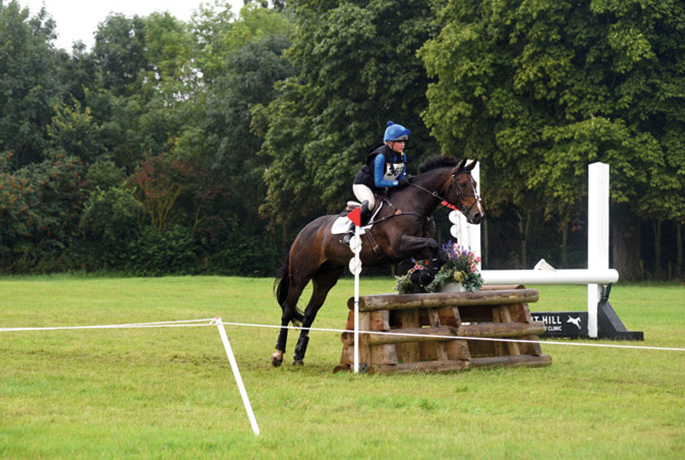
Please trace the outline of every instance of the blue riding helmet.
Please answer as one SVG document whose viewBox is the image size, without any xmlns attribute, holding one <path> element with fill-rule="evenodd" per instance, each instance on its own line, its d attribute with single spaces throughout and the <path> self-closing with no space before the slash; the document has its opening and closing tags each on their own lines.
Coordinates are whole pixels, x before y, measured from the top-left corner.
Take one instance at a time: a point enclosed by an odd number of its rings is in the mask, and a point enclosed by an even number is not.
<svg viewBox="0 0 685 460">
<path fill-rule="evenodd" d="M 407 140 L 408 136 L 412 131 L 401 125 L 393 123 L 392 121 L 387 121 L 387 127 L 384 134 L 384 142 L 389 142 L 401 140 Z"/>
</svg>

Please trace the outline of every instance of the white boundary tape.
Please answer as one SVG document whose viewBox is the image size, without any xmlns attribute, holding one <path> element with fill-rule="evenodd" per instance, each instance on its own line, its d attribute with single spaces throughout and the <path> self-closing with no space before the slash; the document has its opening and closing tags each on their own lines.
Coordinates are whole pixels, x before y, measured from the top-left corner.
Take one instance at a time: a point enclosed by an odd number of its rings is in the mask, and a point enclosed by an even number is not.
<svg viewBox="0 0 685 460">
<path fill-rule="evenodd" d="M 210 319 L 187 320 L 144 323 L 134 323 L 107 325 L 78 326 L 62 327 L 34 327 L 12 328 L 0 328 L 0 332 L 13 332 L 36 331 L 72 330 L 89 329 L 107 329 L 130 328 L 149 328 L 172 327 L 194 327 L 215 325 L 213 324 L 214 318 L 208 318 Z M 208 324 L 186 324 L 189 323 L 201 323 L 201 321 Z"/>
<path fill-rule="evenodd" d="M 258 436 L 260 431 L 253 411 L 236 361 L 225 330 L 225 326 L 220 316 L 215 318 L 192 320 L 158 322 L 105 325 L 58 327 L 34 327 L 12 328 L 0 328 L 0 332 L 54 331 L 63 330 L 109 329 L 152 328 L 189 327 L 217 326 L 223 344 L 233 373 L 249 420 L 254 434 Z"/>
<path fill-rule="evenodd" d="M 175 327 L 193 327 L 216 326 L 217 318 L 179 321 L 106 325 L 59 327 L 32 327 L 10 328 L 0 328 L 0 332 L 48 331 L 65 330 L 104 329 L 127 328 L 152 328 Z M 546 345 L 577 346 L 629 349 L 673 351 L 685 352 L 685 348 L 669 347 L 660 347 L 629 345 L 609 344 L 591 343 L 570 341 L 564 342 L 545 340 L 530 340 L 476 337 L 450 336 L 431 336 L 449 339 L 522 343 L 538 343 Z M 275 325 L 233 322 L 221 322 L 226 326 L 281 329 L 282 325 Z M 344 329 L 322 328 L 306 328 L 291 326 L 287 326 L 287 329 L 342 333 L 354 331 Z M 359 331 L 360 334 L 370 334 L 418 337 L 422 337 L 422 334 L 414 334 L 394 332 L 372 331 Z M 186 324 L 188 323 L 206 323 L 204 324 Z"/>
<path fill-rule="evenodd" d="M 538 343 L 542 345 L 582 346 L 595 347 L 633 349 L 669 351 L 678 351 L 685 352 L 685 348 L 623 345 L 576 342 L 562 342 L 543 340 L 504 339 L 500 338 L 474 337 L 468 337 L 452 335 L 447 336 L 431 335 L 432 338 L 438 338 L 481 341 L 513 342 L 518 343 Z M 419 334 L 387 332 L 379 331 L 359 331 L 360 334 L 388 335 L 392 336 L 425 337 L 425 335 Z M 354 331 L 343 329 L 319 328 L 304 328 L 292 326 L 288 326 L 289 329 L 301 330 L 306 329 L 310 331 L 335 332 L 340 333 L 346 332 L 349 333 Z M 283 326 L 277 325 L 273 325 L 242 323 L 231 323 L 223 322 L 227 325 L 241 327 L 256 327 L 280 329 Z"/>
<path fill-rule="evenodd" d="M 221 317 L 203 319 L 174 321 L 104 325 L 49 327 L 34 327 L 0 328 L 0 332 L 21 332 L 71 330 L 104 329 L 149 328 L 196 327 L 217 326 L 223 344 L 233 372 L 250 424 L 255 435 L 260 435 L 260 431 L 236 361 L 224 326 L 266 328 L 279 329 L 283 326 L 248 323 L 223 322 Z M 580 346 L 629 349 L 669 351 L 685 351 L 685 348 L 661 347 L 569 342 L 564 342 L 512 339 L 451 336 L 432 336 L 453 339 L 525 343 L 536 343 L 548 345 Z M 347 332 L 354 332 L 355 338 L 359 334 L 372 334 L 398 336 L 422 337 L 422 334 L 399 333 L 376 331 L 366 331 L 324 328 L 300 328 L 288 325 L 289 329 L 342 333 Z"/>
</svg>

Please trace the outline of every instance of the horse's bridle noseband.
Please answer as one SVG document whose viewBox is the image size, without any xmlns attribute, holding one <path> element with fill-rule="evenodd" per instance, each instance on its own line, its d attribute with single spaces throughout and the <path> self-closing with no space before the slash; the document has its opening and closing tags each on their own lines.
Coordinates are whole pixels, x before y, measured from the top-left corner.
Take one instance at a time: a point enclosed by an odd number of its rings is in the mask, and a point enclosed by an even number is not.
<svg viewBox="0 0 685 460">
<path fill-rule="evenodd" d="M 411 183 L 408 184 L 424 191 L 432 195 L 437 199 L 447 203 L 451 206 L 457 209 L 465 215 L 469 213 L 475 204 L 481 200 L 476 190 L 475 180 L 473 178 L 470 171 L 465 170 L 459 171 L 454 170 L 451 176 L 450 182 L 445 192 L 446 197 L 454 186 L 456 189 L 457 204 L 451 202 L 446 198 L 442 197 L 438 192 L 433 192 L 417 184 Z M 469 180 L 475 193 L 469 194 L 460 192 L 458 187 L 456 187 L 456 183 L 457 176 L 461 175 L 466 173 L 469 177 Z M 462 204 L 461 200 L 458 199 L 460 197 L 474 197 L 475 199 L 473 203 L 468 208 Z"/>
</svg>

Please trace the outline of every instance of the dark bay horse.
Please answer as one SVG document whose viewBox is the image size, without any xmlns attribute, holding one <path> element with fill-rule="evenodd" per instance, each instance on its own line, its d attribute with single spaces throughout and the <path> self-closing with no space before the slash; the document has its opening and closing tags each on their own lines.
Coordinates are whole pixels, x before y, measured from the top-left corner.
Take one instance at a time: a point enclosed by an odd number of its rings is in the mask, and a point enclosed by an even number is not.
<svg viewBox="0 0 685 460">
<path fill-rule="evenodd" d="M 390 196 L 379 199 L 376 206 L 384 202 L 372 228 L 362 235 L 361 265 L 368 267 L 393 264 L 408 258 L 431 260 L 433 275 L 444 261 L 440 261 L 438 242 L 432 238 L 435 228 L 433 214 L 438 206 L 444 201 L 452 205 L 465 215 L 469 223 L 479 224 L 485 215 L 471 171 L 476 165 L 475 161 L 467 165 L 465 160 L 459 161 L 451 157 L 436 156 L 426 161 L 419 169 L 419 173 L 410 184 L 394 191 Z M 353 255 L 349 248 L 340 243 L 340 235 L 332 234 L 331 229 L 339 215 L 326 215 L 316 219 L 304 227 L 293 242 L 284 266 L 279 271 L 276 281 L 276 296 L 283 313 L 275 352 L 270 360 L 275 367 L 281 366 L 286 346 L 289 322 L 302 327 L 294 353 L 294 364 L 302 364 L 309 339 L 309 330 L 328 293 L 343 273 Z M 313 293 L 303 313 L 297 307 L 298 301 L 309 280 L 313 285 Z"/>
</svg>

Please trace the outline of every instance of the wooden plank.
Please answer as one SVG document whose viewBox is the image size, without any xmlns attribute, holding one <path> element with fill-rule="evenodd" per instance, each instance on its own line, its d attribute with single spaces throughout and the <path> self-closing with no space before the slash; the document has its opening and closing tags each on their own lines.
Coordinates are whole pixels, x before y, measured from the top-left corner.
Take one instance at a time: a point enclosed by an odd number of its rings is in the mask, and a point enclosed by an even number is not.
<svg viewBox="0 0 685 460">
<path fill-rule="evenodd" d="M 376 346 L 370 347 L 369 354 L 370 352 L 370 363 L 385 364 L 396 364 L 397 360 L 396 347 L 392 344 L 387 344 L 382 346 Z M 370 330 L 382 332 L 390 329 L 388 320 L 389 318 L 389 312 L 386 310 L 378 310 L 370 313 Z M 369 337 L 367 336 L 366 345 L 370 346 Z"/>
<path fill-rule="evenodd" d="M 390 329 L 389 322 L 389 312 L 386 310 L 379 310 L 370 313 L 370 331 L 386 331 Z"/>
<path fill-rule="evenodd" d="M 354 336 L 353 332 L 343 332 L 341 335 L 341 339 L 343 346 L 340 363 L 344 366 L 353 366 L 354 360 Z"/>
<path fill-rule="evenodd" d="M 535 302 L 539 299 L 538 291 L 533 289 L 517 289 L 515 290 L 493 290 L 474 292 L 437 293 L 411 294 L 383 294 L 359 297 L 359 311 L 390 310 L 397 310 L 435 308 L 450 306 L 473 306 L 482 305 L 486 306 Z M 354 298 L 349 298 L 347 307 L 354 310 Z"/>
<path fill-rule="evenodd" d="M 368 344 L 368 338 L 366 334 L 359 334 L 359 363 L 369 363 L 371 358 L 370 354 L 370 350 Z M 359 331 L 369 331 L 371 328 L 371 321 L 370 314 L 366 312 L 360 312 L 359 323 Z"/>
<path fill-rule="evenodd" d="M 438 360 L 443 362 L 448 361 L 447 344 L 443 342 L 439 342 L 434 344 L 436 354 Z M 441 327 L 440 317 L 438 309 L 430 309 L 428 311 L 430 326 L 434 328 L 438 328 Z"/>
<path fill-rule="evenodd" d="M 489 337 L 496 338 L 517 337 L 529 335 L 537 336 L 543 334 L 545 330 L 545 325 L 541 322 L 534 322 L 531 324 L 511 322 L 501 322 L 499 323 L 481 323 L 469 325 L 463 325 L 456 330 L 456 335 L 463 337 Z"/>
<path fill-rule="evenodd" d="M 522 284 L 518 284 L 514 285 L 485 285 L 480 288 L 480 291 L 493 290 L 508 290 L 521 289 L 525 289 L 525 286 Z"/>
<path fill-rule="evenodd" d="M 400 374 L 407 373 L 413 373 L 426 372 L 430 373 L 449 372 L 461 371 L 469 367 L 469 363 L 465 361 L 451 361 L 447 362 L 435 361 L 421 361 L 423 362 L 405 363 L 394 365 L 374 365 L 366 367 L 369 373 L 378 373 L 382 374 L 391 373 L 396 373 Z"/>
<path fill-rule="evenodd" d="M 438 310 L 439 314 L 439 318 L 441 325 L 457 327 L 461 325 L 461 320 L 459 312 L 457 307 L 449 306 L 451 307 L 443 307 Z"/>
<path fill-rule="evenodd" d="M 552 365 L 552 358 L 547 353 L 539 356 L 526 355 L 512 356 L 503 356 L 481 357 L 473 358 L 470 360 L 469 367 L 490 367 L 507 366 L 518 367 L 522 366 L 535 367 L 542 367 Z"/>
<path fill-rule="evenodd" d="M 419 361 L 419 346 L 417 340 L 409 341 L 391 342 L 396 343 L 396 347 L 398 358 L 398 362 L 406 363 Z M 419 323 L 418 312 L 417 308 L 412 310 L 403 310 L 400 312 L 401 326 L 402 330 L 409 329 L 419 329 Z"/>
<path fill-rule="evenodd" d="M 471 358 L 469 347 L 466 340 L 454 340 L 446 343 L 448 355 L 448 360 L 453 361 L 458 360 L 469 361 Z"/>
<path fill-rule="evenodd" d="M 368 342 L 370 346 L 375 346 L 387 344 L 402 344 L 414 342 L 423 342 L 430 341 L 434 342 L 455 340 L 452 336 L 455 336 L 457 331 L 455 328 L 442 326 L 440 327 L 426 327 L 412 328 L 394 329 L 388 332 L 392 334 L 368 334 Z M 411 335 L 399 335 L 401 334 L 413 334 Z"/>
<path fill-rule="evenodd" d="M 494 349 L 494 356 L 502 356 L 506 355 L 505 351 L 506 345 L 501 342 L 492 342 Z M 493 324 L 500 324 L 503 322 L 500 316 L 500 310 L 494 306 L 491 311 L 492 318 Z"/>
<path fill-rule="evenodd" d="M 511 324 L 512 320 L 508 305 L 499 307 L 501 323 L 505 324 Z M 515 342 L 507 342 L 506 344 L 508 348 L 509 355 L 516 356 L 521 354 L 519 348 L 519 344 Z"/>
</svg>

